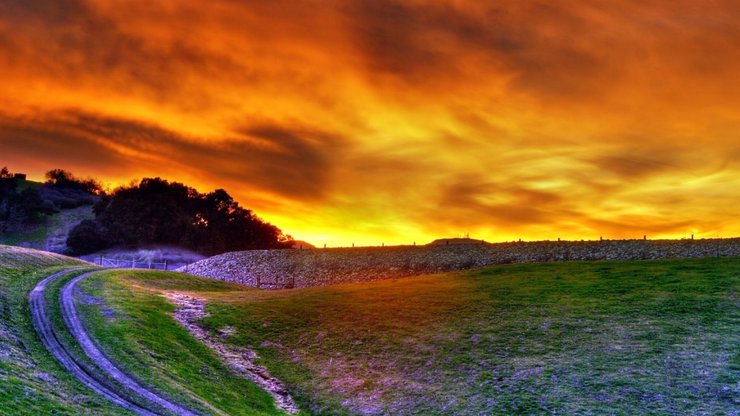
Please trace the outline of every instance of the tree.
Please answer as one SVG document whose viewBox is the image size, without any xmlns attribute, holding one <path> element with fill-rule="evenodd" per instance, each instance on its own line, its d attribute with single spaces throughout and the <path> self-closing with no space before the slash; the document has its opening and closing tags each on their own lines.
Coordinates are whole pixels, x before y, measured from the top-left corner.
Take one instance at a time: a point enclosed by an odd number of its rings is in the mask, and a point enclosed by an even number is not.
<svg viewBox="0 0 740 416">
<path fill-rule="evenodd" d="M 8 171 L 6 167 L 0 170 L 0 231 L 9 232 L 28 231 L 35 226 L 42 223 L 44 219 L 44 215 L 48 215 L 54 211 L 39 195 L 36 189 L 28 188 L 20 192 L 18 190 L 18 183 Z"/>
<path fill-rule="evenodd" d="M 63 169 L 52 169 L 45 174 L 47 184 L 56 185 L 65 185 L 76 181 L 76 180 L 73 174 Z"/>
<path fill-rule="evenodd" d="M 116 189 L 112 194 L 103 196 L 94 208 L 96 218 L 94 223 L 81 224 L 76 236 L 87 236 L 100 237 L 106 245 L 136 246 L 146 244 L 163 244 L 184 246 L 208 255 L 237 250 L 284 247 L 288 238 L 276 227 L 261 220 L 249 210 L 240 206 L 225 190 L 219 189 L 207 194 L 201 194 L 194 189 L 178 182 L 172 182 L 159 178 L 145 178 L 140 183 Z M 73 243 L 80 250 L 89 250 L 84 244 Z"/>
<path fill-rule="evenodd" d="M 169 244 L 181 244 L 186 241 L 190 222 L 190 194 L 196 191 L 184 185 L 176 182 L 171 183 L 159 178 L 145 178 L 136 186 L 118 188 L 107 201 L 107 205 L 101 210 L 98 219 L 108 230 L 108 236 L 112 244 L 131 246 L 150 243 Z"/>
<path fill-rule="evenodd" d="M 104 192 L 101 184 L 95 180 L 90 178 L 86 179 L 80 179 L 76 177 L 70 172 L 63 169 L 52 169 L 45 174 L 46 179 L 46 185 L 59 189 L 75 190 L 93 195 L 102 195 Z"/>
<path fill-rule="evenodd" d="M 283 234 L 278 228 L 259 219 L 252 211 L 242 207 L 223 189 L 218 189 L 213 192 L 201 196 L 196 202 L 197 211 L 194 223 L 194 234 L 195 238 L 192 242 L 196 249 L 205 254 L 215 254 L 229 251 L 253 249 L 276 248 L 282 247 Z"/>
<path fill-rule="evenodd" d="M 95 221 L 89 220 L 84 220 L 73 229 L 69 233 L 66 243 L 71 255 L 80 255 L 95 252 L 107 248 L 109 245 L 104 232 Z"/>
<path fill-rule="evenodd" d="M 12 194 L 8 197 L 5 206 L 5 211 L 2 217 L 5 231 L 21 231 L 42 223 L 44 218 L 43 215 L 49 213 L 43 200 L 39 197 L 37 191 L 30 189 L 26 189 L 21 192 Z"/>
</svg>

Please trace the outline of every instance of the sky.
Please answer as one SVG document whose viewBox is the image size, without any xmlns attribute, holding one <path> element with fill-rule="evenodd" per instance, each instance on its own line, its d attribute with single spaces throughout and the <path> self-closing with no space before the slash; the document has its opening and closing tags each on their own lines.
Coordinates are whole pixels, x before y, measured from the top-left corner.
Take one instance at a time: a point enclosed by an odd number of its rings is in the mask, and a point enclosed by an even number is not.
<svg viewBox="0 0 740 416">
<path fill-rule="evenodd" d="M 173 0 L 2 0 L 0 8 L 0 164 L 38 179 L 56 167 L 115 186 L 145 177 L 161 177 L 186 183 L 204 192 L 223 187 L 242 204 L 296 238 L 330 246 L 426 243 L 434 238 L 466 235 L 488 241 L 563 239 L 726 237 L 740 235 L 740 11 L 737 0 L 527 0 L 488 2 L 456 0 L 179 1 Z"/>
</svg>

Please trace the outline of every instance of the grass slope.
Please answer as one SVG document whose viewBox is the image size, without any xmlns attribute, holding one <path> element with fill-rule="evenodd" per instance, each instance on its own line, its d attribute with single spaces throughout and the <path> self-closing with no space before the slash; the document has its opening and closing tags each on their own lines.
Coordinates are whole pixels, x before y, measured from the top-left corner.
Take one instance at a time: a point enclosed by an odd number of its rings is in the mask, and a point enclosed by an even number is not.
<svg viewBox="0 0 740 416">
<path fill-rule="evenodd" d="M 194 391 L 224 406 L 237 397 L 220 395 L 245 391 L 242 400 L 252 406 L 264 400 L 251 387 L 228 376 L 209 353 L 193 342 L 166 315 L 173 309 L 158 295 L 161 290 L 185 291 L 208 299 L 211 316 L 203 321 L 214 333 L 227 326 L 237 330 L 227 341 L 256 349 L 269 370 L 287 384 L 302 408 L 316 414 L 472 415 L 491 414 L 736 414 L 740 404 L 740 314 L 740 258 L 682 260 L 529 264 L 498 266 L 475 271 L 400 280 L 284 291 L 253 291 L 225 283 L 168 273 L 114 273 L 88 282 L 86 290 L 100 298 L 116 317 L 103 321 L 103 314 L 90 307 L 88 315 L 98 337 L 136 373 L 178 381 L 192 388 L 199 379 L 218 380 L 226 388 L 199 386 Z M 223 409 L 237 415 L 242 405 Z"/>
<path fill-rule="evenodd" d="M 126 371 L 181 403 L 185 403 L 208 414 L 249 415 L 276 415 L 284 414 L 275 408 L 272 397 L 253 383 L 232 373 L 211 350 L 191 337 L 170 315 L 174 309 L 154 288 L 210 293 L 214 291 L 241 292 L 245 287 L 232 284 L 160 271 L 109 271 L 94 276 L 82 282 L 81 308 L 86 327 L 94 338 L 98 340 L 107 356 L 112 357 Z M 147 286 L 142 283 L 156 282 Z"/>
<path fill-rule="evenodd" d="M 91 206 L 83 206 L 75 208 L 63 210 L 57 213 L 45 216 L 43 224 L 32 228 L 24 232 L 4 233 L 0 234 L 0 244 L 5 244 L 13 246 L 22 246 L 42 250 L 46 249 L 49 245 L 53 246 L 49 249 L 60 251 L 65 247 L 66 237 L 71 229 L 85 219 L 91 219 L 95 217 Z"/>
<path fill-rule="evenodd" d="M 0 415 L 71 415 L 128 414 L 118 410 L 88 390 L 69 375 L 44 348 L 38 338 L 31 321 L 27 299 L 28 293 L 38 281 L 59 269 L 84 264 L 72 258 L 16 247 L 0 246 Z"/>
</svg>

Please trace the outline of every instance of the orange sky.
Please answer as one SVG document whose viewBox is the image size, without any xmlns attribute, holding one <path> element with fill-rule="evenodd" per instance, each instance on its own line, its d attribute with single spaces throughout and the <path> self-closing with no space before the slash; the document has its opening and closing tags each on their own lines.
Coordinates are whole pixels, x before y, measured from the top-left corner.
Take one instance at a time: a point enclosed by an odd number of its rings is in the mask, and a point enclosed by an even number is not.
<svg viewBox="0 0 740 416">
<path fill-rule="evenodd" d="M 740 63 L 740 4 L 735 0 L 595 0 L 526 0 L 497 2 L 400 0 L 230 1 L 7 0 L 0 5 L 0 164 L 38 178 L 55 166 L 118 185 L 143 176 L 159 176 L 188 183 L 206 191 L 223 186 L 243 204 L 297 238 L 330 245 L 426 242 L 435 237 L 463 235 L 494 241 L 517 239 L 672 237 L 740 236 Z"/>
</svg>

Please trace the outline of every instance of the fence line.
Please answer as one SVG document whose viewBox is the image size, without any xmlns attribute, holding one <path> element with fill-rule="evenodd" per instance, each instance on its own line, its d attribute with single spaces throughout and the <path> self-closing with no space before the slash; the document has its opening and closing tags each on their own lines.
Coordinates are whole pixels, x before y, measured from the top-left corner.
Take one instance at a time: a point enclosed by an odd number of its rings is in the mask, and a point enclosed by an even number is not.
<svg viewBox="0 0 740 416">
<path fill-rule="evenodd" d="M 145 269 L 168 270 L 168 264 L 167 260 L 160 262 L 156 262 L 150 261 L 117 259 L 102 257 L 98 257 L 96 264 L 97 264 L 103 267 L 122 268 L 141 268 Z"/>
</svg>

